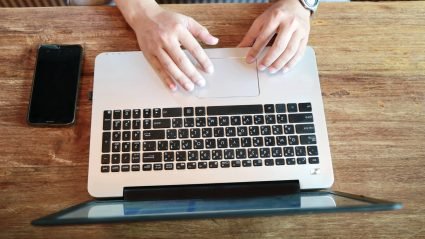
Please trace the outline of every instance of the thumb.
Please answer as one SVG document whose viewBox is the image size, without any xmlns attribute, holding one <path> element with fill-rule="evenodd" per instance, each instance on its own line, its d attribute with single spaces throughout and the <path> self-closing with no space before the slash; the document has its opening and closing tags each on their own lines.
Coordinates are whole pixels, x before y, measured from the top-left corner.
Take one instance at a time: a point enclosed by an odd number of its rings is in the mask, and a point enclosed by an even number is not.
<svg viewBox="0 0 425 239">
<path fill-rule="evenodd" d="M 219 41 L 219 39 L 210 34 L 207 29 L 196 21 L 194 19 L 190 18 L 188 26 L 188 29 L 191 33 L 194 36 L 204 43 L 210 45 L 216 45 Z"/>
</svg>

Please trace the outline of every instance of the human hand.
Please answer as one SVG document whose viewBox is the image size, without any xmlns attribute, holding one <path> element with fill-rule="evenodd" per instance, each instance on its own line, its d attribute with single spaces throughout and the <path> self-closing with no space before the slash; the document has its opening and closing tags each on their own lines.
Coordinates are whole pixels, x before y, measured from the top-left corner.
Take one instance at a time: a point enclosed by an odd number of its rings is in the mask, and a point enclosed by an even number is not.
<svg viewBox="0 0 425 239">
<path fill-rule="evenodd" d="M 247 63 L 251 63 L 255 61 L 261 52 L 276 33 L 275 41 L 263 58 L 258 61 L 258 68 L 262 71 L 268 68 L 270 73 L 275 73 L 282 69 L 286 72 L 295 65 L 304 53 L 308 40 L 310 29 L 310 11 L 304 8 L 298 0 L 282 0 L 274 4 L 256 19 L 241 42 L 238 47 L 252 47 L 249 51 L 246 58 Z"/>
<path fill-rule="evenodd" d="M 218 44 L 218 39 L 211 35 L 206 28 L 201 25 L 192 18 L 187 16 L 162 9 L 159 5 L 149 5 L 149 11 L 135 13 L 134 10 L 130 13 L 131 17 L 127 20 L 136 34 L 139 46 L 147 60 L 172 91 L 177 90 L 176 82 L 187 91 L 192 91 L 196 85 L 201 86 L 205 85 L 205 80 L 181 48 L 181 46 L 187 49 L 188 51 L 199 64 L 203 71 L 208 73 L 212 73 L 214 69 L 212 63 L 196 39 L 197 38 L 206 44 L 213 45 Z"/>
</svg>

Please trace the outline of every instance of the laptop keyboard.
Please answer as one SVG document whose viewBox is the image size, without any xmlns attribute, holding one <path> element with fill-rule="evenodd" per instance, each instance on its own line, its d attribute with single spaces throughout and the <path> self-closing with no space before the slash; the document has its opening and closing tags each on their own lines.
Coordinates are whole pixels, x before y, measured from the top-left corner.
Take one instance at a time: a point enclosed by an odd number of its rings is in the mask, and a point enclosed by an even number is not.
<svg viewBox="0 0 425 239">
<path fill-rule="evenodd" d="M 222 106 L 168 108 L 126 109 L 112 109 L 103 111 L 102 152 L 100 169 L 102 173 L 115 172 L 175 170 L 194 170 L 223 168 L 274 167 L 282 167 L 296 165 L 319 164 L 319 159 L 311 103 L 290 103 L 286 104 L 267 104 Z"/>
</svg>

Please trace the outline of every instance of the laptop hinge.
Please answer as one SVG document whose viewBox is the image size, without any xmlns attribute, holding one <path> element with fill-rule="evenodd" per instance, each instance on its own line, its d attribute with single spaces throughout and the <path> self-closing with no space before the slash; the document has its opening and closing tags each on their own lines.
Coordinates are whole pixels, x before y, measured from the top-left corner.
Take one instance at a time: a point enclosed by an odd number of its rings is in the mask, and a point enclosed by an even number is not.
<svg viewBox="0 0 425 239">
<path fill-rule="evenodd" d="M 254 182 L 234 183 L 212 184 L 188 185 L 158 186 L 130 187 L 126 187 L 123 192 L 124 200 L 134 201 L 135 200 L 164 200 L 191 199 L 228 198 L 240 198 L 266 196 L 296 194 L 300 192 L 300 185 L 298 180 L 293 180 L 289 181 L 272 181 Z"/>
</svg>

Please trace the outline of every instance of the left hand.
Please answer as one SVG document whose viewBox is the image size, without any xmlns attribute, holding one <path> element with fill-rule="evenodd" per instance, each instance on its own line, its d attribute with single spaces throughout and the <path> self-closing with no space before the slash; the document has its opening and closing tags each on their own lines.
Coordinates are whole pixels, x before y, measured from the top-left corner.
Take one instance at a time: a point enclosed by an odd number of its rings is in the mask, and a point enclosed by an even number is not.
<svg viewBox="0 0 425 239">
<path fill-rule="evenodd" d="M 241 42 L 237 47 L 247 47 L 252 46 L 246 57 L 247 64 L 255 61 L 261 52 L 276 33 L 277 35 L 273 44 L 263 58 L 258 61 L 258 68 L 262 71 L 268 68 L 270 73 L 275 73 L 282 69 L 286 72 L 295 65 L 304 53 L 308 40 L 310 29 L 310 11 L 304 8 L 298 0 L 281 0 L 274 4 L 258 17 L 256 19 Z"/>
</svg>

